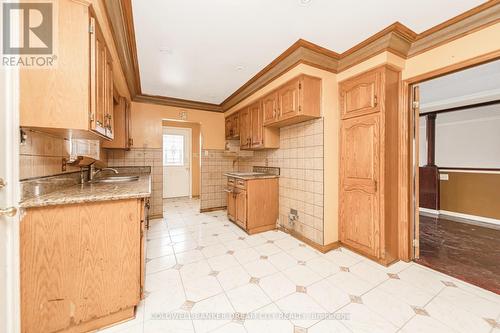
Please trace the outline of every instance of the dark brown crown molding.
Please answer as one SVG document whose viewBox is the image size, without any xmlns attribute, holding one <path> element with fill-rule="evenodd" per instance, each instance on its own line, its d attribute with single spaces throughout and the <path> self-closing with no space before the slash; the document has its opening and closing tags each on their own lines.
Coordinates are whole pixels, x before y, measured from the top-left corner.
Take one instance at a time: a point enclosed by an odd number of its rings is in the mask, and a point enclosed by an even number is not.
<svg viewBox="0 0 500 333">
<path fill-rule="evenodd" d="M 136 95 L 133 99 L 134 102 L 147 103 L 168 106 L 183 108 L 194 109 L 205 111 L 218 112 L 224 112 L 221 106 L 217 104 L 195 101 L 183 99 L 168 97 L 143 94 L 139 94 L 141 95 Z"/>
<path fill-rule="evenodd" d="M 304 40 L 300 39 L 269 64 L 227 98 L 220 105 L 208 103 L 161 96 L 154 96 L 142 94 L 141 90 L 132 12 L 131 0 L 105 0 L 105 5 L 112 27 L 113 34 L 127 83 L 133 100 L 139 102 L 143 102 L 209 111 L 224 112 L 299 64 L 305 64 L 335 73 L 338 73 L 358 64 L 382 52 L 390 52 L 405 59 L 429 50 L 471 33 L 487 27 L 500 21 L 500 0 L 492 0 L 474 8 L 419 34 L 398 22 L 391 25 L 348 50 L 340 54 Z"/>
</svg>

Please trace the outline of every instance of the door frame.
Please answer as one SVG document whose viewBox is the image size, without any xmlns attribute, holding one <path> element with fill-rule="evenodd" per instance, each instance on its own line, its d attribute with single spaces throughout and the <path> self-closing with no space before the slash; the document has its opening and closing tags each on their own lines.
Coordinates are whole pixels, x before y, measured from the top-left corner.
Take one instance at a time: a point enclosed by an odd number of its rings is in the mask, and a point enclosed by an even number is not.
<svg viewBox="0 0 500 333">
<path fill-rule="evenodd" d="M 401 113 L 399 119 L 400 134 L 399 138 L 401 150 L 399 154 L 399 196 L 400 200 L 399 207 L 399 256 L 401 260 L 409 261 L 415 259 L 415 254 L 413 244 L 414 239 L 418 239 L 418 235 L 414 234 L 419 229 L 418 210 L 418 143 L 413 150 L 413 140 L 418 140 L 418 128 L 413 127 L 418 124 L 412 104 L 412 87 L 416 84 L 482 64 L 500 59 L 500 50 L 498 50 L 425 73 L 403 80 L 401 86 L 401 96 L 400 105 Z"/>
<path fill-rule="evenodd" d="M 19 171 L 19 140 L 20 136 L 19 125 L 19 98 L 20 94 L 19 77 L 19 70 L 16 66 L 8 68 L 3 68 L 0 72 L 0 152 L 0 175 L 7 183 L 6 187 L 0 190 L 0 208 L 13 207 L 17 208 L 20 200 Z M 0 217 L 0 228 L 2 228 L 0 243 L 5 251 L 0 251 L 0 265 L 5 266 L 0 268 L 0 291 L 5 297 L 0 298 L 0 302 L 5 302 L 0 308 L 0 331 L 16 333 L 20 331 L 20 259 L 20 242 L 19 227 L 21 212 L 18 212 L 14 217 Z"/>
<path fill-rule="evenodd" d="M 189 167 L 190 165 L 189 172 L 189 198 L 192 198 L 192 184 L 193 166 L 193 162 L 192 160 L 193 154 L 192 150 L 193 140 L 192 128 L 186 127 L 164 126 L 162 126 L 162 137 L 165 133 L 165 130 L 171 129 L 172 130 L 185 130 L 189 132 L 189 143 L 188 147 L 189 157 Z M 167 199 L 168 198 L 164 197 L 165 189 L 163 189 L 163 191 L 162 195 L 163 199 Z M 163 145 L 162 146 L 162 164 L 163 162 Z M 163 169 L 167 166 L 162 165 Z M 163 139 L 162 142 L 163 143 Z"/>
</svg>

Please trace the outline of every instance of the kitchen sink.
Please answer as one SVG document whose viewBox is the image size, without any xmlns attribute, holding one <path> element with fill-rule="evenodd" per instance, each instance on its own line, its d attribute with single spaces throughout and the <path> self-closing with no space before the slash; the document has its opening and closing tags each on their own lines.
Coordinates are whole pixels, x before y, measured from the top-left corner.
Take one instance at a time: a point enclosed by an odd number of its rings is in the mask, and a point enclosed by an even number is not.
<svg viewBox="0 0 500 333">
<path fill-rule="evenodd" d="M 96 183 L 117 183 L 126 182 L 137 181 L 139 178 L 139 176 L 135 175 L 137 176 L 111 176 L 100 178 L 95 179 L 91 182 Z"/>
</svg>

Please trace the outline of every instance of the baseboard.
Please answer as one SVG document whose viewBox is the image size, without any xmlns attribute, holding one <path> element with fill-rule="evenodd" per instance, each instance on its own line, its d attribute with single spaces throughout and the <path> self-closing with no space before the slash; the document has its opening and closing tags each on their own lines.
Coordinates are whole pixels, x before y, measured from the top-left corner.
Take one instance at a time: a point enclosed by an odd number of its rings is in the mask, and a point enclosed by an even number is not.
<svg viewBox="0 0 500 333">
<path fill-rule="evenodd" d="M 439 211 L 437 210 L 425 208 L 420 207 L 419 209 L 419 213 L 422 213 L 420 214 L 425 215 L 433 217 L 439 215 Z"/>
<path fill-rule="evenodd" d="M 216 211 L 220 210 L 224 210 L 228 207 L 226 206 L 220 206 L 222 207 L 218 207 L 208 208 L 200 209 L 201 214 L 202 213 Z"/>
<path fill-rule="evenodd" d="M 435 210 L 424 208 L 419 208 L 419 213 L 425 216 L 436 217 L 440 216 L 449 218 L 458 222 L 463 222 L 467 223 L 474 222 L 479 222 L 487 224 L 492 224 L 500 226 L 500 220 L 498 219 L 491 218 L 473 215 L 443 210 Z"/>
<path fill-rule="evenodd" d="M 340 242 L 339 241 L 330 243 L 325 245 L 322 245 L 315 242 L 307 238 L 295 231 L 291 229 L 288 229 L 282 226 L 278 226 L 278 230 L 282 231 L 289 234 L 293 237 L 303 242 L 317 250 L 323 253 L 325 253 L 337 248 L 341 246 Z"/>
<path fill-rule="evenodd" d="M 459 223 L 460 222 L 466 222 L 464 223 L 473 222 L 478 222 L 500 226 L 500 220 L 496 219 L 467 214 L 452 212 L 450 211 L 440 210 L 439 216 L 447 217 L 453 219 L 460 219 Z"/>
</svg>

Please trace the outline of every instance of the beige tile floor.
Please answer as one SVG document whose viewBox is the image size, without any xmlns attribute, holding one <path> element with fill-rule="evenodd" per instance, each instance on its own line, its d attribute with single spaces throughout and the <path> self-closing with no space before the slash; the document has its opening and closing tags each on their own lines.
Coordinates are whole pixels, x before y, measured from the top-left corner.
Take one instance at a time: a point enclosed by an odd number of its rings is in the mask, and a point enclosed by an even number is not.
<svg viewBox="0 0 500 333">
<path fill-rule="evenodd" d="M 146 297 L 138 308 L 136 319 L 102 331 L 127 333 L 146 332 L 257 332 L 305 332 L 309 333 L 330 332 L 455 332 L 472 333 L 489 332 L 500 333 L 500 296 L 414 263 L 399 262 L 387 268 L 343 248 L 322 254 L 282 232 L 272 231 L 250 236 L 228 221 L 223 210 L 200 215 L 198 200 L 177 199 L 164 202 L 165 219 L 152 221 L 147 236 Z"/>
</svg>

